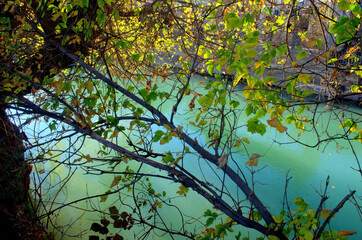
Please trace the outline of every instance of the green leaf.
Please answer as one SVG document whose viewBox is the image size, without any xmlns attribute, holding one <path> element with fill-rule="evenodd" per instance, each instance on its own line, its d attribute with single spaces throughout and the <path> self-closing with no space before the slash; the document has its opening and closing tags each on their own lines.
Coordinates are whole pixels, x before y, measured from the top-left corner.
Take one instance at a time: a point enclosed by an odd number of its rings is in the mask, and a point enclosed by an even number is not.
<svg viewBox="0 0 362 240">
<path fill-rule="evenodd" d="M 178 188 L 180 189 L 176 192 L 180 195 L 182 195 L 186 197 L 186 193 L 190 190 L 188 188 L 183 185 L 182 185 Z"/>
<path fill-rule="evenodd" d="M 212 104 L 214 99 L 215 94 L 213 92 L 209 91 L 209 93 L 204 96 L 200 97 L 198 100 L 199 104 L 204 107 L 207 108 L 211 107 Z"/>
<path fill-rule="evenodd" d="M 214 72 L 215 64 L 214 60 L 210 60 L 212 61 L 207 61 L 209 62 L 205 64 L 207 64 L 207 70 L 209 74 L 210 75 L 212 76 Z"/>
<path fill-rule="evenodd" d="M 240 104 L 240 102 L 234 100 L 230 100 L 229 103 L 230 107 L 234 109 L 238 107 Z"/>
<path fill-rule="evenodd" d="M 246 107 L 245 112 L 246 116 L 247 116 L 251 115 L 254 111 L 254 107 L 250 104 Z"/>
<path fill-rule="evenodd" d="M 283 53 L 287 53 L 287 46 L 288 45 L 284 44 L 277 47 L 277 49 L 281 51 Z"/>
<path fill-rule="evenodd" d="M 255 118 L 250 118 L 247 122 L 247 131 L 254 134 L 255 133 L 259 133 L 262 137 L 265 134 L 266 130 L 266 125 L 262 123 L 257 119 L 259 118 L 253 117 Z"/>
<path fill-rule="evenodd" d="M 306 84 L 310 82 L 311 80 L 311 76 L 308 74 L 300 74 L 298 77 L 298 79 L 299 81 L 304 83 Z"/>
<path fill-rule="evenodd" d="M 297 211 L 297 213 L 305 212 L 309 206 L 310 205 L 306 203 L 303 198 L 299 197 L 298 197 L 294 199 L 294 203 L 298 206 Z"/>
<path fill-rule="evenodd" d="M 350 132 L 354 132 L 358 130 L 358 123 L 355 122 L 351 119 L 346 119 L 343 124 L 338 127 L 341 128 L 347 128 Z"/>
<path fill-rule="evenodd" d="M 105 5 L 104 0 L 98 0 L 97 2 L 99 7 L 103 10 L 104 8 L 104 3 Z"/>
<path fill-rule="evenodd" d="M 296 58 L 298 61 L 306 57 L 308 56 L 306 55 L 308 55 L 306 51 L 301 51 L 296 54 Z"/>
<path fill-rule="evenodd" d="M 153 142 L 158 142 L 164 134 L 164 132 L 160 130 L 157 130 L 154 135 L 153 140 Z"/>
<path fill-rule="evenodd" d="M 338 4 L 338 8 L 342 11 L 347 10 L 345 9 L 349 9 L 350 5 L 350 3 L 346 1 L 339 1 Z"/>
<path fill-rule="evenodd" d="M 137 62 L 138 63 L 139 63 L 141 55 L 137 53 L 136 54 L 132 54 L 132 56 L 131 56 L 133 60 Z"/>
<path fill-rule="evenodd" d="M 310 96 L 314 94 L 314 91 L 308 90 L 304 90 L 302 94 L 302 97 L 306 97 Z"/>
<path fill-rule="evenodd" d="M 266 112 L 263 108 L 259 108 L 261 109 L 257 109 L 259 110 L 257 111 L 255 116 L 258 118 L 261 118 L 265 116 Z"/>
<path fill-rule="evenodd" d="M 113 1 L 114 0 L 104 0 L 106 4 L 110 6 Z"/>
<path fill-rule="evenodd" d="M 103 25 L 105 23 L 106 17 L 105 13 L 100 9 L 97 9 L 97 21 L 99 25 Z"/>
<path fill-rule="evenodd" d="M 242 26 L 242 22 L 239 19 L 238 15 L 235 13 L 230 13 L 226 14 L 224 18 L 225 20 L 226 26 L 226 30 L 230 30 L 236 28 L 238 28 Z"/>
<path fill-rule="evenodd" d="M 172 155 L 171 152 L 169 152 L 162 158 L 163 162 L 165 162 L 167 164 L 171 163 L 169 162 L 174 162 L 175 160 Z"/>
<path fill-rule="evenodd" d="M 107 200 L 109 192 L 110 194 L 111 192 L 111 190 L 109 190 L 104 193 L 107 195 L 104 195 L 100 196 L 100 202 L 105 202 Z"/>
<path fill-rule="evenodd" d="M 106 118 L 106 123 L 110 124 L 112 126 L 117 126 L 119 122 L 119 119 L 111 115 L 108 115 Z"/>
<path fill-rule="evenodd" d="M 317 46 L 319 50 L 322 46 L 323 44 L 323 42 L 320 38 L 318 39 L 317 40 Z"/>
<path fill-rule="evenodd" d="M 286 89 L 286 90 L 288 94 L 292 94 L 295 90 L 296 85 L 296 81 L 294 80 L 292 80 L 287 84 Z"/>
<path fill-rule="evenodd" d="M 211 53 L 211 51 L 210 50 L 206 50 L 204 54 L 204 58 L 207 59 L 210 57 Z"/>
<path fill-rule="evenodd" d="M 360 87 L 355 85 L 351 85 L 351 92 L 356 93 L 361 93 L 362 92 L 362 88 L 360 88 Z"/>
</svg>

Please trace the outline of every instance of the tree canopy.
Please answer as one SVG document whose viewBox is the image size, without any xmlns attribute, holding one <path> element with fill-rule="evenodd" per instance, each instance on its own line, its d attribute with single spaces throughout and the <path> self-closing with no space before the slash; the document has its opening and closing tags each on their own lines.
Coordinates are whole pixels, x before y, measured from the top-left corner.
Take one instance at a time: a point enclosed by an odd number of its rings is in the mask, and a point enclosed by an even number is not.
<svg viewBox="0 0 362 240">
<path fill-rule="evenodd" d="M 31 194 L 34 199 L 30 204 L 38 213 L 36 219 L 48 218 L 47 222 L 53 224 L 51 214 L 61 212 L 64 207 L 91 199 L 99 206 L 112 195 L 128 193 L 134 200 L 124 212 L 116 203 L 105 212 L 101 222 L 90 225 L 92 231 L 112 235 L 113 239 L 122 239 L 119 228 L 131 230 L 138 224 L 144 227 L 143 238 L 155 230 L 164 232 L 170 236 L 194 239 L 223 239 L 239 225 L 253 229 L 270 239 L 340 239 L 356 233 L 349 231 L 335 231 L 327 227 L 335 214 L 349 200 L 356 206 L 355 210 L 361 214 L 360 192 L 355 189 L 346 190 L 345 197 L 331 210 L 325 209 L 329 177 L 320 193 L 319 205 L 313 210 L 303 198 L 287 199 L 289 176 L 280 184 L 285 186 L 284 195 L 280 196 L 282 212 L 274 212 L 262 201 L 256 187 L 264 167 L 259 164 L 260 154 L 247 151 L 252 136 L 270 132 L 288 137 L 288 142 L 273 140 L 278 144 L 297 144 L 309 148 L 319 148 L 329 143 L 342 141 L 348 144 L 354 156 L 354 174 L 362 176 L 356 142 L 362 143 L 361 114 L 359 107 L 361 100 L 361 19 L 362 9 L 359 1 L 345 0 L 274 1 L 256 0 L 248 1 L 216 0 L 209 1 L 175 0 L 138 1 L 134 0 L 17 0 L 1 1 L 0 26 L 0 102 L 2 118 L 7 123 L 4 132 L 21 140 L 25 146 L 6 153 L 23 152 L 25 162 L 32 164 L 38 178 Z M 70 202 L 59 204 L 44 202 L 44 182 L 55 174 L 60 165 L 67 167 L 70 173 L 58 182 L 61 192 L 72 179 L 75 169 L 81 168 L 86 173 L 96 176 L 110 174 L 113 180 L 108 191 Z M 191 219 L 204 228 L 176 228 L 164 221 L 159 209 L 173 207 L 170 201 L 176 196 L 188 198 L 190 192 L 194 192 L 211 204 L 215 209 L 205 209 L 203 217 L 180 215 Z M 153 182 L 155 178 L 176 185 L 173 191 L 158 191 Z M 84 152 L 90 140 L 99 144 L 99 151 L 93 154 Z M 37 169 L 44 162 L 55 162 L 52 169 Z M 1 149 L 10 149 L 10 143 L 3 141 Z M 338 130 L 329 124 L 331 120 L 338 122 Z M 318 127 L 323 114 L 330 116 Z M 114 228 L 109 234 L 107 227 L 111 220 Z M 249 237 L 239 232 L 234 238 Z M 194 82 L 194 78 L 201 75 L 205 77 Z M 240 159 L 240 153 L 244 153 L 245 159 Z M 292 212 L 292 204 L 298 208 Z M 7 122 L 9 116 L 13 123 Z"/>
</svg>

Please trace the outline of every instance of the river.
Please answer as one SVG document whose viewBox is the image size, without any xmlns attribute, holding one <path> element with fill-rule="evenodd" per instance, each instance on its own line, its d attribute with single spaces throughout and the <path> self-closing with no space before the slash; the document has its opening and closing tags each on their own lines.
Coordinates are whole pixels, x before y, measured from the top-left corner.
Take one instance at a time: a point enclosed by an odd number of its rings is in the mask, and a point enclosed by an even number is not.
<svg viewBox="0 0 362 240">
<path fill-rule="evenodd" d="M 327 176 L 330 176 L 330 183 L 327 191 L 328 199 L 325 208 L 332 209 L 352 190 L 357 190 L 356 196 L 362 196 L 362 186 L 361 175 L 351 167 L 356 167 L 356 161 L 350 147 L 346 141 L 332 141 L 315 148 L 311 148 L 295 143 L 284 133 L 279 133 L 274 129 L 267 127 L 267 132 L 264 136 L 248 133 L 245 126 L 237 129 L 237 135 L 249 138 L 250 144 L 246 144 L 249 154 L 256 153 L 261 155 L 257 169 L 262 169 L 253 176 L 258 180 L 255 191 L 271 212 L 276 215 L 280 212 L 285 185 L 286 174 L 291 177 L 288 188 L 288 197 L 291 202 L 296 197 L 302 197 L 310 204 L 313 209 L 317 208 L 320 198 L 316 190 L 323 191 Z M 114 177 L 112 174 L 95 175 L 86 173 L 87 165 L 71 166 L 64 165 L 58 166 L 60 162 L 71 164 L 77 157 L 64 154 L 57 156 L 54 150 L 53 155 L 53 161 L 45 161 L 36 165 L 36 169 L 39 173 L 33 172 L 33 188 L 39 185 L 40 181 L 44 180 L 42 193 L 43 201 L 47 207 L 52 209 L 75 200 L 98 194 L 102 194 L 107 191 Z M 99 197 L 79 202 L 55 212 L 52 216 L 52 224 L 48 223 L 51 230 L 54 226 L 64 234 L 64 239 L 73 239 L 77 237 L 84 239 L 96 233 L 89 230 L 92 223 L 97 222 L 105 215 L 97 210 L 108 211 L 109 206 L 121 206 L 117 198 L 122 197 L 124 206 L 128 203 L 132 203 L 131 193 L 126 191 L 121 196 L 117 195 L 111 196 L 105 202 L 101 202 Z M 362 221 L 355 208 L 351 202 L 347 202 L 332 221 L 332 229 L 355 231 L 359 233 L 349 239 L 362 239 Z M 203 214 L 205 210 L 211 208 L 209 203 L 190 190 L 187 197 L 172 198 L 172 204 L 178 205 L 184 214 L 198 218 Z M 194 155 L 188 154 L 183 166 L 197 176 L 212 175 L 216 168 L 208 166 Z M 338 132 L 340 123 L 330 114 L 330 107 L 323 105 L 318 108 L 318 123 L 321 133 L 328 123 L 329 131 Z M 188 105 L 192 95 L 183 101 L 178 109 L 179 113 L 175 118 L 176 125 L 182 125 L 186 131 L 195 132 L 196 128 L 186 123 L 193 120 L 193 113 L 188 111 Z M 165 221 L 181 228 L 181 218 L 177 213 L 177 209 L 164 207 L 159 209 L 164 216 Z M 179 184 L 170 183 L 161 179 L 153 179 L 152 182 L 156 192 L 177 192 Z M 84 143 L 75 146 L 81 146 L 80 151 L 85 155 L 96 156 L 101 147 L 94 140 L 86 139 Z M 145 230 L 139 226 L 127 231 L 123 230 L 119 233 L 126 239 L 139 239 Z M 27 134 L 32 135 L 42 129 L 44 137 L 50 131 L 46 129 L 48 123 L 42 121 L 29 125 Z M 251 177 L 245 167 L 248 157 L 245 149 L 234 153 L 234 159 L 241 163 L 247 178 Z M 180 151 L 183 147 L 178 140 L 172 140 L 170 145 L 154 146 L 157 151 L 167 150 L 174 152 Z M 317 141 L 315 134 L 311 132 L 305 132 L 300 135 L 300 140 L 312 145 Z M 203 77 L 195 76 L 191 81 L 192 88 L 201 93 Z M 168 235 L 162 235 L 157 231 L 153 231 L 149 239 L 173 239 Z M 362 157 L 361 144 L 357 141 L 352 141 L 357 156 Z M 242 236 L 249 236 L 253 240 L 258 234 L 253 231 L 242 229 Z M 187 227 L 190 231 L 195 225 L 199 233 L 202 229 L 196 220 L 190 221 Z M 65 139 L 55 144 L 57 149 L 67 149 L 68 143 Z M 169 111 L 175 103 L 163 103 L 160 111 Z M 163 174 L 157 170 L 146 167 L 142 167 L 143 171 L 152 174 Z M 298 135 L 299 131 L 290 126 L 287 132 L 294 136 Z M 242 112 L 239 119 L 241 125 L 245 124 L 246 115 Z M 125 163 L 121 163 L 115 170 L 120 171 L 125 169 Z M 141 165 L 131 160 L 129 163 L 134 169 Z M 349 109 L 361 114 L 361 108 L 352 107 Z M 233 194 L 239 194 L 235 188 L 230 186 L 229 191 Z M 87 166 L 101 165 L 101 161 L 94 161 Z M 167 90 L 173 86 L 161 85 L 163 90 Z M 199 139 L 200 143 L 206 137 L 201 135 Z M 125 143 L 121 137 L 117 141 Z M 206 221 L 201 216 L 200 221 Z M 110 229 L 114 234 L 116 229 Z M 178 236 L 174 239 L 184 239 Z M 245 106 L 239 105 L 240 110 Z M 99 168 L 106 169 L 106 165 Z M 344 114 L 353 114 L 344 111 Z"/>
</svg>

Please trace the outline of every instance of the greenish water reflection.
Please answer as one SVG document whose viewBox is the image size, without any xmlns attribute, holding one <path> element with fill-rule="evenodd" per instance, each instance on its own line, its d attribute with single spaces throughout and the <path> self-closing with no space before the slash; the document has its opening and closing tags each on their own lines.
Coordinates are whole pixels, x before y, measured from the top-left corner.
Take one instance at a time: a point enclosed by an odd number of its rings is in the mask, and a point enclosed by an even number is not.
<svg viewBox="0 0 362 240">
<path fill-rule="evenodd" d="M 266 166 L 263 170 L 256 174 L 259 184 L 256 185 L 256 192 L 269 208 L 273 214 L 277 215 L 281 208 L 281 203 L 285 185 L 286 172 L 293 177 L 289 184 L 288 193 L 290 202 L 296 197 L 303 197 L 313 208 L 317 208 L 320 198 L 314 189 L 321 191 L 329 174 L 331 178 L 328 193 L 329 198 L 326 208 L 333 209 L 339 201 L 353 189 L 357 190 L 357 195 L 361 196 L 361 176 L 350 167 L 356 166 L 356 162 L 348 144 L 343 141 L 337 141 L 322 145 L 318 148 L 308 148 L 298 144 L 286 144 L 292 140 L 284 134 L 280 134 L 274 129 L 268 127 L 267 132 L 264 136 L 254 135 L 247 132 L 245 127 L 238 129 L 237 135 L 249 138 L 250 144 L 246 145 L 249 153 L 257 153 L 261 155 L 259 167 Z M 114 176 L 109 174 L 97 175 L 86 174 L 83 168 L 59 166 L 54 162 L 47 162 L 42 166 L 46 169 L 44 176 L 47 172 L 56 167 L 53 174 L 46 181 L 45 189 L 69 175 L 73 174 L 63 189 L 60 184 L 51 188 L 45 195 L 52 209 L 62 204 L 90 196 L 103 193 L 108 190 Z M 112 196 L 104 203 L 99 202 L 99 198 L 92 199 L 74 204 L 73 207 L 64 208 L 53 217 L 54 225 L 68 227 L 61 229 L 69 235 L 68 239 L 74 239 L 70 236 L 77 235 L 87 240 L 93 233 L 88 231 L 92 222 L 98 221 L 103 217 L 102 213 L 95 211 L 95 209 L 107 211 L 108 207 L 114 205 L 119 205 L 119 196 L 127 203 L 132 204 L 132 197 L 129 191 L 120 196 L 116 195 Z M 340 211 L 332 222 L 332 227 L 338 230 L 349 230 L 359 232 L 350 239 L 360 239 L 362 235 L 362 226 L 361 221 L 352 203 L 346 203 L 345 207 Z M 172 204 L 180 206 L 180 211 L 187 215 L 197 217 L 201 216 L 206 209 L 211 207 L 209 203 L 190 191 L 187 198 L 180 197 L 172 200 Z M 181 219 L 176 208 L 167 209 L 163 207 L 159 212 L 165 215 L 163 220 L 181 228 Z M 185 126 L 182 122 L 189 121 L 194 113 L 188 113 L 189 98 L 183 101 L 183 105 L 179 107 L 180 112 L 175 119 L 176 123 Z M 197 176 L 202 177 L 198 170 L 200 165 L 204 163 L 189 153 L 185 158 L 184 165 Z M 154 179 L 153 183 L 157 191 L 175 192 L 179 186 L 160 179 Z M 87 139 L 81 151 L 85 154 L 96 155 L 100 147 L 97 142 Z M 330 117 L 327 107 L 319 107 L 320 116 L 318 122 L 322 130 Z M 235 160 L 241 163 L 246 175 L 251 177 L 244 165 L 249 158 L 244 150 L 234 154 Z M 169 150 L 173 152 L 179 151 L 182 147 L 177 140 L 172 140 L 171 144 L 164 146 L 153 146 L 158 150 Z M 306 132 L 297 137 L 302 141 L 313 145 L 317 140 L 315 134 Z M 134 239 L 133 232 L 143 232 L 142 228 L 137 227 L 129 231 L 119 232 L 127 239 Z M 331 131 L 338 131 L 339 121 L 330 120 L 329 127 Z M 357 156 L 362 156 L 362 149 L 357 141 L 352 143 L 357 152 Z M 174 103 L 163 103 L 159 110 L 169 111 Z M 151 239 L 172 239 L 167 235 L 159 236 L 157 231 Z M 162 174 L 158 171 L 144 166 L 143 170 L 155 174 Z M 292 136 L 298 136 L 299 131 L 290 127 L 288 131 Z M 213 169 L 204 166 L 203 170 L 205 175 L 212 174 Z M 201 77 L 196 77 L 192 82 L 193 88 L 197 87 Z M 135 170 L 140 164 L 131 160 L 130 164 Z M 62 142 L 57 145 L 61 149 L 66 147 L 67 142 Z M 121 172 L 125 167 L 123 163 L 115 169 Z M 240 124 L 244 124 L 245 116 L 241 113 Z M 188 224 L 189 229 L 193 229 L 193 221 Z M 231 186 L 230 191 L 236 193 L 236 188 Z M 251 231 L 251 239 L 255 238 L 255 233 Z M 195 131 L 191 126 L 186 131 Z M 200 136 L 200 142 L 206 136 Z M 361 108 L 354 111 L 361 112 Z M 59 161 L 66 160 L 60 157 Z M 195 220 L 195 225 L 200 227 Z M 56 203 L 52 203 L 55 197 Z M 77 234 L 84 231 L 81 235 Z M 167 90 L 164 85 L 161 86 Z"/>
</svg>

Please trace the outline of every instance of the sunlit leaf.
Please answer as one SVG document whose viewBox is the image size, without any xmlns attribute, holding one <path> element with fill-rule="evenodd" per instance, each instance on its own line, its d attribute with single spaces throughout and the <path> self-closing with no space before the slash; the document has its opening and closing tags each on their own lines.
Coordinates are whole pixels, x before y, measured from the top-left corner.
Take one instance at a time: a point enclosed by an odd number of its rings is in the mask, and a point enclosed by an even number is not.
<svg viewBox="0 0 362 240">
<path fill-rule="evenodd" d="M 178 189 L 177 193 L 182 196 L 186 196 L 186 195 L 189 190 L 188 188 L 183 185 L 182 185 L 180 186 L 179 187 L 179 191 Z"/>
</svg>

